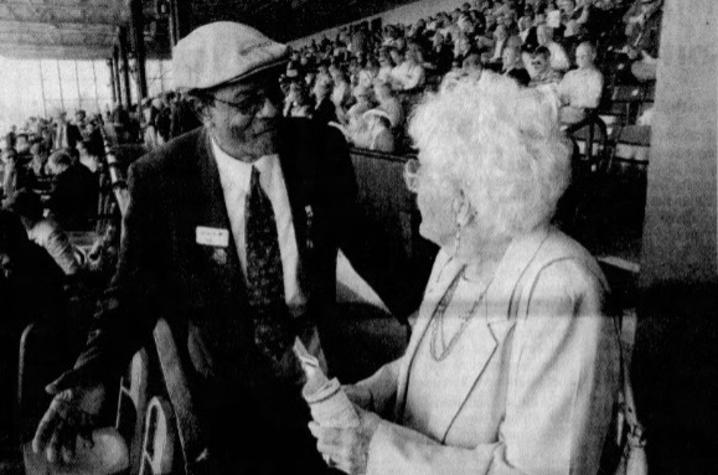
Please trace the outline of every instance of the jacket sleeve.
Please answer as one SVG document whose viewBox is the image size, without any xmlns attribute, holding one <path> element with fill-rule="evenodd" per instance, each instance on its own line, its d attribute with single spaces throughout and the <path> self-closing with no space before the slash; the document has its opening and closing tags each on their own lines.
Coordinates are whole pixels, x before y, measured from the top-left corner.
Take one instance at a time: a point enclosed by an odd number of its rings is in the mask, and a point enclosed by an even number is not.
<svg viewBox="0 0 718 475">
<path fill-rule="evenodd" d="M 397 390 L 397 386 L 399 371 L 403 357 L 398 358 L 398 359 L 384 365 L 371 376 L 363 380 L 356 383 L 357 386 L 367 389 L 371 394 L 372 404 L 371 410 L 379 414 L 389 414 L 393 408 Z"/>
<path fill-rule="evenodd" d="M 47 242 L 45 247 L 48 253 L 63 271 L 67 275 L 74 275 L 79 271 L 80 267 L 75 254 L 75 250 L 66 234 L 62 230 L 55 228 L 49 234 L 47 238 Z"/>
<path fill-rule="evenodd" d="M 128 178 L 130 201 L 128 209 L 124 216 L 118 267 L 110 285 L 99 302 L 97 314 L 84 349 L 78 358 L 73 369 L 61 377 L 70 380 L 69 385 L 81 383 L 98 383 L 118 376 L 125 368 L 136 351 L 150 341 L 157 316 L 157 293 L 160 271 L 159 261 L 161 253 L 156 230 L 157 222 L 150 197 L 152 192 L 140 162 L 130 166 Z"/>
<path fill-rule="evenodd" d="M 510 364 L 505 417 L 499 426 L 497 441 L 469 447 L 448 446 L 410 429 L 382 420 L 370 444 L 367 473 L 420 474 L 450 473 L 455 474 L 507 473 L 546 474 L 590 473 L 596 471 L 608 426 L 611 420 L 618 379 L 618 339 L 612 319 L 605 316 L 602 282 L 584 266 L 571 260 L 557 262 L 543 269 L 531 288 L 524 313 L 520 313 L 514 331 Z"/>
</svg>

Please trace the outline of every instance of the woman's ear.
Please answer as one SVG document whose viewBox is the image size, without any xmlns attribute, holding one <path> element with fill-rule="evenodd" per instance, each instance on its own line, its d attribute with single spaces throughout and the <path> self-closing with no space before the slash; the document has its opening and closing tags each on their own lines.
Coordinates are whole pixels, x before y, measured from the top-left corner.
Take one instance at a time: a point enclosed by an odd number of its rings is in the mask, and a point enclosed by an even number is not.
<svg viewBox="0 0 718 475">
<path fill-rule="evenodd" d="M 474 210 L 466 196 L 462 190 L 459 190 L 458 195 L 453 202 L 453 209 L 457 226 L 463 228 L 471 222 L 475 214 Z"/>
</svg>

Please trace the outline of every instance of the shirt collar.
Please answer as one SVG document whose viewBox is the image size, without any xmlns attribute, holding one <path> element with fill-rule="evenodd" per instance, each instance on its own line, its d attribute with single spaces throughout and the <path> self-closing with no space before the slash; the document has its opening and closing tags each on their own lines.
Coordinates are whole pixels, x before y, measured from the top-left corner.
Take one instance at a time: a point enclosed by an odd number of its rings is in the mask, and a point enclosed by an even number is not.
<svg viewBox="0 0 718 475">
<path fill-rule="evenodd" d="M 265 191 L 270 189 L 275 175 L 275 170 L 278 159 L 278 154 L 265 155 L 252 162 L 245 162 L 234 158 L 228 154 L 222 149 L 213 137 L 210 137 L 212 151 L 216 161 L 221 183 L 225 190 L 228 186 L 239 189 L 243 194 L 247 194 L 250 188 L 252 167 L 256 167 L 260 173 L 260 183 Z"/>
</svg>

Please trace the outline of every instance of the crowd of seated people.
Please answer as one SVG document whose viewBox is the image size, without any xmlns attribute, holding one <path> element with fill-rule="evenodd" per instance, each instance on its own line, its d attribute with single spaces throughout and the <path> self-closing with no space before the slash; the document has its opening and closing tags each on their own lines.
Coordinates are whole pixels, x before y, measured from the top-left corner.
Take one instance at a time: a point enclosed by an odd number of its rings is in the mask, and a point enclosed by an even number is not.
<svg viewBox="0 0 718 475">
<path fill-rule="evenodd" d="M 562 109 L 562 122 L 569 124 L 583 120 L 585 108 L 597 108 L 604 89 L 608 66 L 612 60 L 625 60 L 631 63 L 632 76 L 623 78 L 626 82 L 655 79 L 662 0 L 550 0 L 478 0 L 451 11 L 438 13 L 409 25 L 397 24 L 386 25 L 381 31 L 371 30 L 367 21 L 341 29 L 334 39 L 313 40 L 293 51 L 280 85 L 285 95 L 284 115 L 311 117 L 338 126 L 354 146 L 401 153 L 407 149 L 404 119 L 423 92 L 436 90 L 443 81 L 469 75 L 479 78 L 483 69 L 493 70 L 514 78 L 524 87 L 552 87 Z M 387 121 L 393 134 L 393 145 L 386 140 L 367 140 L 368 122 Z"/>
</svg>

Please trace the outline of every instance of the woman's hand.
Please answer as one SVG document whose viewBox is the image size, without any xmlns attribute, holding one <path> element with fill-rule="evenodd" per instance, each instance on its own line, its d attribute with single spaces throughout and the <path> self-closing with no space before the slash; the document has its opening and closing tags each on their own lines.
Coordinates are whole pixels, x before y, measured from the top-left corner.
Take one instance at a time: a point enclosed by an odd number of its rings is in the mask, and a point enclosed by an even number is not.
<svg viewBox="0 0 718 475">
<path fill-rule="evenodd" d="M 322 427 L 314 422 L 310 422 L 309 427 L 312 434 L 317 440 L 317 447 L 320 453 L 329 459 L 330 466 L 333 466 L 350 475 L 362 475 L 366 473 L 369 447 L 372 438 L 381 420 L 376 414 L 365 411 L 359 407 L 355 406 L 360 422 L 357 427 L 349 428 L 338 428 Z"/>
<path fill-rule="evenodd" d="M 372 411 L 376 409 L 373 406 L 373 395 L 367 388 L 355 385 L 343 385 L 342 388 L 349 399 L 353 404 L 363 409 Z"/>
</svg>

